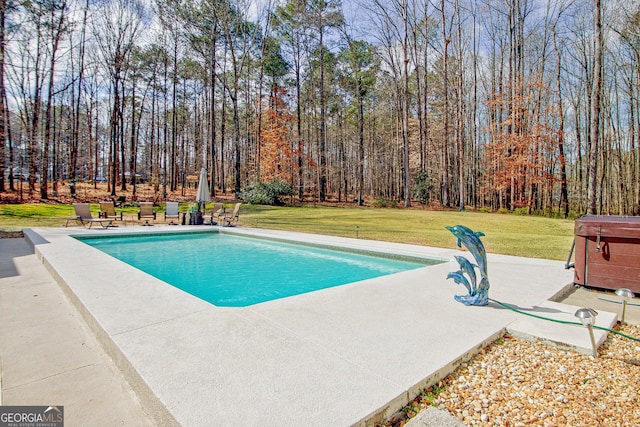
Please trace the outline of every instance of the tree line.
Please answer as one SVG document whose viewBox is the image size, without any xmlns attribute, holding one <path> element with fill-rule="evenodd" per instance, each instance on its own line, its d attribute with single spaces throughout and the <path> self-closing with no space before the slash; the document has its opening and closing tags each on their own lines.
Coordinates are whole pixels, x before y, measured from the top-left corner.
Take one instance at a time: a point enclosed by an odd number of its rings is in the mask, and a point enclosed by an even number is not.
<svg viewBox="0 0 640 427">
<path fill-rule="evenodd" d="M 111 196 L 145 181 L 160 195 L 183 188 L 202 167 L 208 170 L 212 194 L 239 193 L 246 187 L 275 179 L 289 184 L 297 198 L 356 203 L 379 201 L 428 204 L 446 207 L 521 210 L 532 213 L 567 217 L 583 213 L 640 214 L 640 1 L 583 0 L 342 0 L 157 0 L 152 3 L 135 0 L 0 0 L 0 169 L 0 191 L 15 191 L 17 179 L 26 179 L 28 190 L 46 200 L 62 181 L 106 179 Z"/>
</svg>

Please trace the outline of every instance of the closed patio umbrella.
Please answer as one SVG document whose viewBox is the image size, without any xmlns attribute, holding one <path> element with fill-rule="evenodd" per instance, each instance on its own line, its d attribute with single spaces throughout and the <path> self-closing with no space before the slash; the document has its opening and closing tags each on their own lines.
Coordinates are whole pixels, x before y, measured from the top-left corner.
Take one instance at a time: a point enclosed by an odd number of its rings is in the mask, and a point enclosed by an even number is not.
<svg viewBox="0 0 640 427">
<path fill-rule="evenodd" d="M 211 201 L 208 180 L 206 168 L 202 168 L 200 174 L 199 180 L 196 197 L 196 201 L 198 204 L 198 212 L 200 212 L 201 206 L 207 202 Z"/>
</svg>

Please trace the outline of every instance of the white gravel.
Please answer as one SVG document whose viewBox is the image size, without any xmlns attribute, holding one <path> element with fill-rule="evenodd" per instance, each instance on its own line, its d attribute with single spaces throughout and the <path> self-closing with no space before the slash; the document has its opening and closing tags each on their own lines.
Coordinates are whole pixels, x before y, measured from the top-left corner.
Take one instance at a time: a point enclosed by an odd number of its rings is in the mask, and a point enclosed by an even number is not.
<svg viewBox="0 0 640 427">
<path fill-rule="evenodd" d="M 559 349 L 538 343 L 533 343 L 506 336 L 484 349 L 470 361 L 460 366 L 457 370 L 405 408 L 406 413 L 411 417 L 430 405 L 428 398 L 433 401 L 433 405 L 471 426 L 640 426 L 640 342 L 629 340 L 611 332 L 606 342 L 600 347 L 598 358 Z M 640 338 L 640 325 L 623 325 L 619 331 L 636 338 Z"/>
</svg>

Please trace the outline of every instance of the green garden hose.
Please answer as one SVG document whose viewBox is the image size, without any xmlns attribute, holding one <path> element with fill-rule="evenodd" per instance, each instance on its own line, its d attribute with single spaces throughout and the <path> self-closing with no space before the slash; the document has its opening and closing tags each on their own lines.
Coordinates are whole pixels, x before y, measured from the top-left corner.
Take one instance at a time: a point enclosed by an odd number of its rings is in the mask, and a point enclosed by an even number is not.
<svg viewBox="0 0 640 427">
<path fill-rule="evenodd" d="M 534 314 L 525 312 L 502 302 L 489 298 L 489 300 L 498 304 L 505 308 L 509 309 L 517 313 L 522 314 L 536 318 L 553 322 L 570 325 L 583 326 L 582 323 L 575 322 L 549 318 Z M 640 339 L 627 335 L 619 331 L 612 329 L 594 325 L 593 328 L 610 332 L 624 337 L 633 341 L 640 342 Z"/>
</svg>

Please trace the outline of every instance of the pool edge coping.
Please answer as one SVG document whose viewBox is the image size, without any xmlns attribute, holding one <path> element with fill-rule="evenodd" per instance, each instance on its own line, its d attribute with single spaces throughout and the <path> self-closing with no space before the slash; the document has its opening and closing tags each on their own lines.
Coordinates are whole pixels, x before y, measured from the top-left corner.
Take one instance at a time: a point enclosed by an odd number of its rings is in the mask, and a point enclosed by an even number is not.
<svg viewBox="0 0 640 427">
<path fill-rule="evenodd" d="M 34 253 L 60 288 L 65 296 L 78 311 L 84 321 L 96 337 L 107 355 L 111 358 L 133 390 L 139 400 L 144 411 L 151 417 L 155 424 L 161 427 L 180 427 L 181 425 L 149 385 L 135 368 L 113 339 L 69 285 L 59 274 L 34 242 L 32 233 L 38 234 L 29 228 L 24 230 L 25 239 L 32 248 Z"/>
<path fill-rule="evenodd" d="M 143 408 L 159 427 L 178 427 L 182 425 L 175 417 L 138 371 L 106 330 L 50 263 L 34 242 L 42 237 L 33 229 L 24 229 L 25 239 L 68 299 L 78 311 L 107 354 L 112 359 L 134 391 Z M 389 417 L 400 410 L 422 389 L 431 385 L 453 372 L 463 363 L 469 360 L 483 348 L 500 337 L 507 331 L 503 328 L 452 361 L 405 390 L 386 404 L 373 411 L 351 425 L 355 427 L 365 427 Z M 336 238 L 335 236 L 316 235 L 292 232 L 293 236 L 257 236 L 251 233 L 243 232 L 242 228 L 225 229 L 217 227 L 197 230 L 187 229 L 168 229 L 161 231 L 147 229 L 134 231 L 124 230 L 117 235 L 135 235 L 141 232 L 148 235 L 221 232 L 230 234 L 249 235 L 254 238 L 274 241 L 289 242 L 314 247 L 337 248 L 327 243 L 305 242 L 299 239 L 305 236 Z M 81 243 L 77 236 L 89 238 L 106 236 L 99 230 L 82 230 L 77 233 L 72 232 L 65 235 Z M 382 250 L 360 249 L 351 249 L 356 253 L 388 254 Z M 448 262 L 453 258 L 446 259 L 443 255 L 438 262 L 427 267 Z M 362 243 L 390 243 L 386 242 L 369 241 L 360 239 Z M 223 307 L 230 309 L 241 309 L 247 307 Z M 427 259 L 416 256 L 408 256 L 412 259 Z M 452 250 L 441 249 L 446 253 Z M 390 245 L 397 246 L 396 242 Z"/>
</svg>

